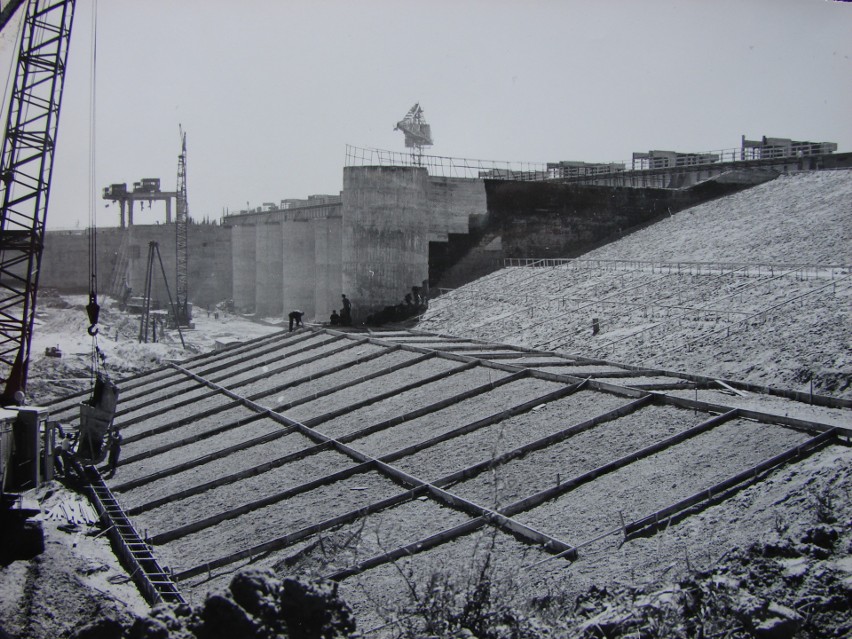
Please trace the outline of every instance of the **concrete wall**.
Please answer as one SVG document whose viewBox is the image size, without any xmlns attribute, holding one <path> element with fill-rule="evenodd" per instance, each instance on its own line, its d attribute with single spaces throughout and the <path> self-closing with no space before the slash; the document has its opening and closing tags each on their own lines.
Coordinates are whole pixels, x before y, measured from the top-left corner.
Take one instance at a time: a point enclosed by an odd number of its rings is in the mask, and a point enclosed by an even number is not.
<svg viewBox="0 0 852 639">
<path fill-rule="evenodd" d="M 158 244 L 171 294 L 175 296 L 176 262 L 176 233 L 174 224 L 136 225 L 125 229 L 113 227 L 97 229 L 98 271 L 98 288 L 101 295 L 108 294 L 115 268 L 123 254 L 127 259 L 127 281 L 135 295 L 142 295 L 144 287 L 149 243 L 154 240 Z M 188 230 L 188 276 L 191 302 L 197 306 L 205 306 L 231 297 L 232 287 L 230 233 L 221 227 L 209 224 L 192 224 Z M 89 291 L 88 251 L 89 237 L 87 231 L 48 231 L 45 236 L 45 249 L 43 253 L 40 286 L 72 293 L 83 293 Z M 168 301 L 159 261 L 155 265 L 153 295 L 165 305 Z M 118 279 L 125 280 L 123 272 Z"/>
<path fill-rule="evenodd" d="M 487 215 L 487 200 L 484 180 L 476 179 L 435 177 L 430 176 L 428 181 L 427 202 L 430 223 L 429 240 L 447 242 L 449 234 L 468 234 L 471 224 Z"/>
<path fill-rule="evenodd" d="M 241 312 L 254 312 L 256 303 L 256 231 L 255 224 L 240 224 L 231 227 L 231 233 L 233 280 L 233 297 L 235 309 Z"/>
<path fill-rule="evenodd" d="M 341 310 L 342 277 L 341 261 L 342 255 L 342 218 L 336 217 L 313 220 L 315 255 L 315 312 L 317 321 L 327 321 L 333 309 Z"/>
<path fill-rule="evenodd" d="M 271 221 L 259 222 L 255 225 L 256 235 L 256 313 L 262 317 L 281 317 L 284 309 L 282 292 L 283 256 L 283 231 L 281 221 Z"/>
<path fill-rule="evenodd" d="M 428 174 L 424 167 L 345 167 L 344 171 L 342 261 L 342 288 L 353 304 L 353 319 L 357 322 L 387 305 L 399 303 L 412 286 L 421 284 L 428 276 L 430 218 L 428 206 Z"/>
<path fill-rule="evenodd" d="M 486 183 L 489 213 L 487 233 L 501 237 L 502 257 L 574 257 L 672 213 L 708 200 L 741 190 L 749 185 L 708 182 L 683 190 L 648 188 L 618 188 L 557 183 L 496 181 Z"/>
<path fill-rule="evenodd" d="M 297 309 L 305 313 L 305 319 L 311 322 L 315 317 L 315 298 L 316 279 L 315 238 L 314 227 L 310 219 L 297 218 L 282 221 L 283 249 L 282 296 L 285 314 Z"/>
</svg>

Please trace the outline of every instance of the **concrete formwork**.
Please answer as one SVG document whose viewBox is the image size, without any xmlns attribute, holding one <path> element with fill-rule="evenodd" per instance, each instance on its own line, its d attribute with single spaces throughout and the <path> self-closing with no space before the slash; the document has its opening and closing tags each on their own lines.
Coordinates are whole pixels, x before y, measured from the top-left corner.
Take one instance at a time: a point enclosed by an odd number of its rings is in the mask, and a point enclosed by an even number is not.
<svg viewBox="0 0 852 639">
<path fill-rule="evenodd" d="M 285 314 L 297 308 L 305 313 L 305 319 L 309 320 L 315 317 L 315 237 L 312 219 L 284 219 L 282 223 L 283 245 L 282 287 L 283 307 Z"/>
<path fill-rule="evenodd" d="M 255 225 L 236 225 L 231 227 L 233 254 L 232 262 L 233 274 L 233 297 L 235 308 L 242 311 L 254 309 L 256 304 L 256 234 Z"/>
<path fill-rule="evenodd" d="M 343 207 L 342 276 L 343 291 L 353 301 L 353 319 L 361 322 L 368 314 L 381 309 L 386 305 L 398 303 L 413 286 L 420 286 L 428 276 L 430 216 L 428 206 L 428 171 L 421 167 L 345 167 L 344 173 Z"/>
</svg>

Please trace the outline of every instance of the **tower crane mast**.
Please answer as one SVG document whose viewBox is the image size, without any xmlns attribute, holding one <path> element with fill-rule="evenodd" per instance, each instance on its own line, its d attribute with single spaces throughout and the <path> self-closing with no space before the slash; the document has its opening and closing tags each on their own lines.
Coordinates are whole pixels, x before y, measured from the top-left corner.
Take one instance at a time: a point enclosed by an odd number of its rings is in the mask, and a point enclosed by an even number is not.
<svg viewBox="0 0 852 639">
<path fill-rule="evenodd" d="M 179 326 L 189 326 L 191 321 L 191 313 L 188 294 L 188 227 L 189 221 L 188 210 L 186 176 L 186 159 L 187 155 L 186 140 L 186 133 L 181 129 L 181 152 L 179 156 L 177 179 L 176 200 L 176 312 L 175 322 Z"/>
</svg>

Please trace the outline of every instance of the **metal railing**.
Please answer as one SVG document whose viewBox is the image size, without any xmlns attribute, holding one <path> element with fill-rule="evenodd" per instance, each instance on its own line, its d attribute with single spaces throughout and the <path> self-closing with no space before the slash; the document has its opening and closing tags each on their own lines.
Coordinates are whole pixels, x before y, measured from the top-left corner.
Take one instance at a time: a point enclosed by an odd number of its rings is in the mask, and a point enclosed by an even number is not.
<svg viewBox="0 0 852 639">
<path fill-rule="evenodd" d="M 666 262 L 662 261 L 626 259 L 584 259 L 562 258 L 504 258 L 503 263 L 504 267 L 522 267 L 545 268 L 564 267 L 588 270 L 638 272 L 684 275 L 717 275 L 734 272 L 745 277 L 773 277 L 777 274 L 784 273 L 801 280 L 814 279 L 834 279 L 847 275 L 852 268 L 850 264 L 769 263 L 757 262 L 709 262 L 687 261 Z"/>
<path fill-rule="evenodd" d="M 658 157 L 644 158 L 642 153 L 628 162 L 609 162 L 584 166 L 574 175 L 571 168 L 554 163 L 488 160 L 429 155 L 346 145 L 345 167 L 370 166 L 426 167 L 430 175 L 445 177 L 499 179 L 520 181 L 573 180 L 592 179 L 604 176 L 635 172 L 661 170 L 692 169 L 696 167 L 783 159 L 787 158 L 794 159 L 824 155 L 833 151 L 822 142 L 808 145 L 795 145 L 791 147 L 751 147 L 733 148 L 697 153 L 682 153 Z"/>
<path fill-rule="evenodd" d="M 535 181 L 549 179 L 553 177 L 548 171 L 546 163 L 523 162 L 486 160 L 428 155 L 422 155 L 369 148 L 364 148 L 347 145 L 345 167 L 370 166 L 406 166 L 426 168 L 430 175 L 443 177 L 508 179 L 524 181 Z"/>
</svg>

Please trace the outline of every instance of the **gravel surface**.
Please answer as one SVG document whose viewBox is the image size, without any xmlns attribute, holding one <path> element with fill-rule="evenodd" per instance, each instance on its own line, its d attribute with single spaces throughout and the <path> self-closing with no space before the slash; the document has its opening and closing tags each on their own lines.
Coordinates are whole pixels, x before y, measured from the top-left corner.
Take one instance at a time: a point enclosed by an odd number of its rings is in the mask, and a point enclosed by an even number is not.
<svg viewBox="0 0 852 639">
<path fill-rule="evenodd" d="M 189 419 L 198 414 L 211 409 L 220 408 L 235 401 L 226 395 L 221 393 L 205 398 L 188 405 L 170 409 L 161 409 L 159 413 L 151 413 L 149 418 L 143 421 L 128 425 L 125 429 L 123 425 L 124 419 L 115 418 L 115 425 L 121 427 L 125 438 L 144 433 L 149 430 L 160 427 L 167 424 Z"/>
<path fill-rule="evenodd" d="M 745 488 L 721 504 L 713 505 L 665 528 L 654 536 L 635 538 L 624 543 L 620 535 L 614 535 L 581 550 L 579 560 L 571 564 L 561 588 L 569 602 L 593 585 L 602 588 L 625 582 L 640 586 L 662 579 L 675 581 L 694 576 L 694 572 L 715 568 L 730 549 L 768 542 L 777 544 L 779 532 L 805 529 L 823 522 L 818 514 L 819 496 L 827 494 L 834 495 L 834 515 L 838 522 L 848 522 L 852 517 L 852 501 L 846 497 L 852 492 L 852 447 L 829 446 L 805 459 L 776 469 L 760 481 Z M 849 567 L 837 567 L 849 576 Z"/>
<path fill-rule="evenodd" d="M 270 406 L 280 406 L 356 380 L 368 375 L 380 372 L 393 366 L 416 359 L 420 355 L 406 351 L 392 351 L 388 350 L 387 353 L 369 361 L 347 367 L 339 371 L 291 388 L 285 389 L 274 394 L 267 395 L 257 401 Z M 348 358 L 337 359 L 337 355 L 329 358 L 328 365 L 338 365 L 346 362 Z M 365 349 L 365 355 L 373 349 Z"/>
<path fill-rule="evenodd" d="M 771 279 L 785 272 L 784 263 L 837 264 L 847 255 L 852 171 L 842 170 L 785 175 L 764 184 L 690 208 L 580 257 L 586 260 L 625 260 L 618 271 L 605 262 L 598 268 L 507 268 L 430 301 L 419 327 L 464 337 L 557 351 L 805 391 L 812 380 L 818 393 L 845 397 L 852 394 L 848 373 L 852 356 L 849 337 L 852 291 L 847 273 L 838 269 L 833 280 L 825 273 L 817 279 L 797 274 Z M 752 264 L 747 278 L 738 273 L 721 276 L 705 267 L 699 275 L 688 272 L 694 262 Z M 682 272 L 652 269 L 651 262 L 683 263 Z M 603 330 L 592 336 L 592 317 L 599 317 Z M 741 319 L 755 314 L 753 321 L 741 323 Z M 815 291 L 822 284 L 829 285 L 823 292 Z"/>
<path fill-rule="evenodd" d="M 302 529 L 309 525 L 321 522 L 347 511 L 363 507 L 402 492 L 402 488 L 374 471 L 330 484 L 232 520 L 226 521 L 212 527 L 156 548 L 157 555 L 175 570 L 185 569 L 215 558 L 245 549 Z"/>
<path fill-rule="evenodd" d="M 357 449 L 375 457 L 379 457 L 417 442 L 423 441 L 554 391 L 564 385 L 558 383 L 529 378 L 522 379 L 489 392 L 472 397 L 440 410 L 356 440 L 351 444 Z"/>
<path fill-rule="evenodd" d="M 261 569 L 270 569 L 288 576 L 301 576 L 316 577 L 323 576 L 399 547 L 404 546 L 466 521 L 469 517 L 463 513 L 440 505 L 429 499 L 415 499 L 361 519 L 355 522 L 325 531 L 285 549 L 266 554 L 247 565 Z M 199 597 L 228 585 L 233 575 L 233 566 L 220 569 L 220 574 L 211 580 L 204 576 L 191 579 L 181 583 L 181 591 L 195 597 Z"/>
<path fill-rule="evenodd" d="M 236 424 L 240 420 L 247 421 L 256 417 L 259 413 L 239 404 L 232 407 L 172 428 L 165 432 L 129 443 L 122 447 L 122 455 L 128 455 L 143 452 L 168 444 L 179 442 L 188 438 L 205 433 L 213 429 L 223 426 Z M 157 421 L 156 417 L 153 417 L 144 424 L 151 424 L 152 427 L 163 423 Z M 219 433 L 224 437 L 226 433 Z"/>
<path fill-rule="evenodd" d="M 143 485 L 119 494 L 120 501 L 127 509 L 174 493 L 210 482 L 224 476 L 254 468 L 264 463 L 313 446 L 314 442 L 300 433 L 293 432 L 273 440 L 260 444 L 192 468 Z M 246 433 L 241 429 L 236 429 L 236 435 L 242 440 L 246 439 Z M 125 469 L 119 468 L 122 474 Z"/>
<path fill-rule="evenodd" d="M 516 519 L 570 543 L 578 544 L 621 525 L 620 513 L 626 522 L 630 522 L 707 488 L 729 477 L 807 440 L 809 436 L 793 430 L 738 419 L 724 423 L 710 431 L 601 477 L 531 511 L 519 514 Z M 601 493 L 607 496 L 605 501 L 600 500 Z"/>
<path fill-rule="evenodd" d="M 275 495 L 289 489 L 355 465 L 349 457 L 334 451 L 324 451 L 264 472 L 162 506 L 136 516 L 137 527 L 142 527 L 154 533 L 159 533 L 218 514 L 244 504 Z M 175 491 L 186 487 L 175 483 Z"/>
<path fill-rule="evenodd" d="M 223 353 L 222 356 L 211 360 L 207 360 L 197 364 L 190 362 L 187 368 L 196 374 L 204 377 L 216 373 L 208 373 L 209 369 L 227 365 L 240 366 L 246 364 L 240 360 L 260 362 L 276 361 L 288 357 L 288 353 L 313 346 L 329 339 L 328 335 L 321 333 L 316 333 L 304 339 L 283 340 L 272 342 L 264 342 L 247 349 L 241 349 L 233 354 Z M 268 349 L 269 353 L 259 354 Z"/>
<path fill-rule="evenodd" d="M 458 362 L 436 357 L 423 362 L 416 366 L 410 366 L 375 379 L 360 383 L 298 406 L 284 412 L 286 416 L 297 421 L 306 420 L 332 411 L 350 406 L 355 403 L 393 390 L 436 374 L 448 371 L 459 366 Z M 410 353 L 400 353 L 399 359 L 403 361 L 409 358 Z M 395 356 L 391 354 L 387 359 L 392 360 Z"/>
<path fill-rule="evenodd" d="M 183 373 L 169 368 L 170 374 L 158 377 L 156 381 L 148 383 L 141 387 L 135 387 L 125 390 L 119 381 L 119 412 L 126 410 L 133 410 L 136 404 L 150 402 L 153 393 L 184 391 L 202 387 L 201 383 L 187 376 Z"/>
<path fill-rule="evenodd" d="M 705 421 L 712 416 L 672 407 L 651 405 L 620 418 L 601 424 L 545 449 L 533 452 L 451 487 L 452 492 L 482 505 L 494 508 L 504 506 L 557 484 L 557 479 L 566 480 L 598 467 L 608 462 Z"/>
<path fill-rule="evenodd" d="M 340 437 L 383 421 L 427 406 L 482 385 L 492 383 L 509 375 L 510 373 L 482 366 L 478 366 L 472 369 L 453 374 L 442 379 L 396 395 L 390 398 L 366 406 L 342 416 L 317 425 L 318 430 L 332 437 Z"/>
<path fill-rule="evenodd" d="M 237 441 L 244 441 L 279 430 L 284 427 L 279 423 L 269 418 L 261 418 L 236 427 L 230 431 L 198 442 L 192 442 L 172 449 L 151 457 L 127 464 L 119 465 L 115 479 L 109 483 L 119 483 L 144 476 L 151 473 L 167 469 L 175 465 L 227 447 Z M 126 452 L 123 447 L 122 455 L 130 454 L 135 451 L 128 446 Z M 159 437 L 151 438 L 150 443 L 159 443 Z M 216 419 L 218 415 L 210 419 Z"/>
<path fill-rule="evenodd" d="M 124 402 L 119 394 L 119 409 L 114 423 L 121 425 L 138 418 L 146 418 L 162 414 L 162 402 L 151 404 L 152 395 L 141 397 L 135 402 Z M 172 396 L 169 401 L 173 403 L 188 401 L 196 399 L 216 392 L 205 384 L 192 380 L 188 380 L 184 382 L 178 382 L 158 389 L 154 394 Z M 137 408 L 134 404 L 142 404 Z"/>
<path fill-rule="evenodd" d="M 579 391 L 565 398 L 548 403 L 538 408 L 441 443 L 393 462 L 394 466 L 422 479 L 433 481 L 479 462 L 488 460 L 553 433 L 582 422 L 628 403 L 628 399 L 611 394 L 592 391 Z"/>
<path fill-rule="evenodd" d="M 358 345 L 333 355 L 327 355 L 316 361 L 298 363 L 309 358 L 286 360 L 270 366 L 256 367 L 242 375 L 237 376 L 229 380 L 223 380 L 223 384 L 241 395 L 254 397 L 262 393 L 271 391 L 281 386 L 302 380 L 337 366 L 354 360 L 360 357 L 386 350 L 384 347 L 366 344 Z M 324 348 L 320 348 L 313 351 L 310 357 L 314 357 L 322 352 L 335 350 L 352 342 L 348 340 L 340 340 Z M 260 373 L 268 373 L 264 378 L 248 383 L 242 383 L 241 380 L 248 379 Z M 299 364 L 295 367 L 277 373 L 271 372 L 283 365 L 290 366 L 294 364 Z"/>
</svg>

